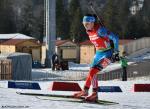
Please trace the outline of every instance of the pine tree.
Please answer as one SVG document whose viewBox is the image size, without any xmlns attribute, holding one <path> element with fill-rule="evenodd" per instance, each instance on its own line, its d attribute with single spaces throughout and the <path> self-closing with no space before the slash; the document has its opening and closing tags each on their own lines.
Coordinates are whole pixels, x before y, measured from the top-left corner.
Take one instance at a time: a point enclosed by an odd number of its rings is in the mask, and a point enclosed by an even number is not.
<svg viewBox="0 0 150 109">
<path fill-rule="evenodd" d="M 62 39 L 69 39 L 70 23 L 69 14 L 67 9 L 66 9 L 62 12 L 64 13 L 63 16 L 62 25 L 63 23 L 63 27 L 62 30 L 63 28 Z"/>
<path fill-rule="evenodd" d="M 128 28 L 127 26 L 128 30 L 127 35 L 133 38 L 137 38 L 149 36 L 150 34 L 149 35 L 150 23 L 150 16 L 149 12 L 150 14 L 150 9 L 148 3 L 149 5 L 150 1 L 149 0 L 145 0 L 143 6 L 142 10 L 136 12 L 136 14 L 131 16 L 130 18 L 129 16 Z M 136 1 L 137 3 L 139 2 L 137 1 Z"/>
<path fill-rule="evenodd" d="M 37 5 L 34 5 L 39 2 L 37 1 L 25 1 L 27 0 L 23 1 L 23 5 L 21 9 L 21 13 L 18 20 L 19 25 L 18 26 L 17 31 L 23 34 L 30 35 L 28 36 L 34 37 L 40 40 L 41 41 L 43 40 L 44 28 L 44 3 L 43 1 L 41 5 L 39 5 L 38 4 L 38 8 L 36 7 Z"/>
<path fill-rule="evenodd" d="M 82 32 L 82 28 L 83 30 L 82 25 L 81 18 L 82 20 L 81 16 L 82 18 L 80 8 L 79 8 L 74 12 L 77 14 L 75 14 L 73 19 L 72 20 L 70 31 L 71 39 L 76 41 L 77 42 L 81 41 L 83 37 L 81 36 Z"/>
<path fill-rule="evenodd" d="M 138 24 L 135 16 L 131 16 L 128 22 L 127 27 L 128 28 L 127 35 L 128 36 L 132 39 L 136 39 L 138 34 L 138 30 L 137 32 L 138 28 L 137 30 Z"/>
<path fill-rule="evenodd" d="M 144 26 L 143 27 L 145 31 L 143 32 L 145 32 L 145 36 L 148 36 L 149 38 L 150 34 L 149 30 L 150 28 L 150 10 L 149 3 L 150 5 L 150 0 L 144 0 L 143 7 L 140 13 L 141 15 L 141 17 L 144 23 Z"/>
<path fill-rule="evenodd" d="M 33 18 L 33 23 L 32 21 L 33 27 L 31 31 L 31 35 L 41 41 L 40 42 L 44 41 L 43 40 L 44 34 L 44 25 L 45 27 L 44 22 L 44 8 L 43 7 L 44 3 L 43 2 L 41 6 L 41 4 L 39 5 L 38 6 L 38 10 L 37 8 L 38 14 L 32 14 L 34 15 Z"/>
<path fill-rule="evenodd" d="M 59 1 L 61 0 L 57 0 L 56 3 L 56 33 L 57 37 L 61 37 L 63 39 L 67 39 L 69 35 L 69 19 L 68 10 L 64 7 L 63 0 Z"/>
<path fill-rule="evenodd" d="M 70 35 L 71 37 L 70 38 L 75 41 L 77 42 L 81 42 L 79 41 L 84 40 L 84 35 L 82 38 L 82 35 L 86 32 L 82 30 L 84 30 L 82 24 L 82 17 L 83 17 L 80 6 L 79 0 L 71 0 L 69 8 L 71 22 L 70 20 Z"/>
<path fill-rule="evenodd" d="M 13 20 L 14 16 L 13 18 L 14 13 L 12 7 L 11 8 L 12 2 L 13 1 L 7 0 L 0 0 L 0 33 L 3 34 L 14 32 L 15 28 L 15 23 L 14 25 Z"/>
<path fill-rule="evenodd" d="M 116 15 L 117 17 L 118 13 L 116 10 L 118 9 L 116 9 L 117 7 L 116 0 L 108 0 L 103 10 L 104 14 L 103 12 L 104 23 L 109 30 L 113 32 L 117 33 L 117 29 L 118 21 Z"/>
<path fill-rule="evenodd" d="M 118 16 L 116 16 L 117 18 L 118 24 L 119 22 L 119 28 L 121 28 L 117 30 L 119 30 L 119 36 L 124 39 L 125 38 L 127 38 L 127 34 L 126 34 L 128 30 L 127 29 L 128 19 L 130 15 L 130 9 L 129 11 L 131 4 L 132 3 L 128 0 L 120 0 L 122 1 L 118 0 L 118 4 L 117 2 L 118 6 Z"/>
<path fill-rule="evenodd" d="M 33 2 L 31 1 L 25 1 L 24 4 L 24 8 L 22 9 L 21 16 L 19 17 L 21 17 L 20 21 L 21 25 L 22 28 L 20 28 L 20 32 L 27 35 L 31 36 L 33 27 L 34 20 L 33 11 Z"/>
<path fill-rule="evenodd" d="M 127 26 L 129 26 L 128 21 L 128 20 L 130 16 L 130 12 L 129 8 L 131 4 L 132 3 L 128 0 L 108 0 L 106 4 L 103 9 L 103 15 L 106 27 L 111 31 L 118 34 L 120 38 L 129 38 L 127 37 L 128 33 L 127 35 L 128 32 L 129 34 Z"/>
</svg>

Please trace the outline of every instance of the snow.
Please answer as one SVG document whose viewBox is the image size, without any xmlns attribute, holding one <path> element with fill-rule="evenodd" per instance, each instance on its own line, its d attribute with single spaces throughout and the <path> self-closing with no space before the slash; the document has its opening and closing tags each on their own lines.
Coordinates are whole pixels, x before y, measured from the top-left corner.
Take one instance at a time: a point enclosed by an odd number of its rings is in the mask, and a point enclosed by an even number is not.
<svg viewBox="0 0 150 109">
<path fill-rule="evenodd" d="M 82 64 L 78 65 L 80 64 L 69 63 L 69 69 L 72 70 L 86 71 L 88 71 L 90 67 L 90 65 L 88 64 Z M 101 74 L 103 72 L 107 72 L 112 71 L 118 69 L 122 68 L 120 67 L 122 66 L 118 63 L 113 63 L 111 64 L 101 71 Z M 134 64 L 134 62 L 128 62 L 128 65 Z"/>
<path fill-rule="evenodd" d="M 20 95 L 16 94 L 17 91 L 26 92 L 30 92 L 48 94 L 58 94 L 71 95 L 75 92 L 69 91 L 50 91 L 49 88 L 54 80 L 56 81 L 59 80 L 64 77 L 68 77 L 70 78 L 73 73 L 77 74 L 83 72 L 83 75 L 86 76 L 87 72 L 89 69 L 89 65 L 87 64 L 82 64 L 80 65 L 72 63 L 69 63 L 70 70 L 68 71 L 63 71 L 62 73 L 54 72 L 53 73 L 51 69 L 34 69 L 32 70 L 33 74 L 38 81 L 34 81 L 34 82 L 38 82 L 41 88 L 41 90 L 37 90 L 17 89 L 13 89 L 7 88 L 8 84 L 8 81 L 0 81 L 0 108 L 3 109 L 31 109 L 92 109 L 142 109 L 150 109 L 150 92 L 133 92 L 133 85 L 136 83 L 146 83 L 150 84 L 150 77 L 144 77 L 136 78 L 131 80 L 125 81 L 114 80 L 110 81 L 99 81 L 99 86 L 120 86 L 123 92 L 105 93 L 98 92 L 99 99 L 112 101 L 117 102 L 120 104 L 112 105 L 108 105 L 108 106 L 92 104 L 82 103 L 67 102 L 62 100 L 53 99 L 49 100 L 43 100 L 36 98 L 38 97 L 24 95 Z M 107 71 L 116 69 L 121 68 L 119 64 L 116 63 L 109 66 L 105 69 L 104 68 L 104 72 Z M 40 80 L 41 77 L 49 76 L 50 72 L 51 73 L 53 74 L 55 78 L 51 79 L 47 79 L 46 81 L 41 81 L 42 79 Z M 81 87 L 81 89 L 84 85 L 84 81 L 73 81 L 78 83 Z M 146 55 L 145 58 L 149 57 L 150 55 Z M 73 82 L 71 81 L 64 81 L 67 82 Z M 135 62 L 133 62 L 128 63 L 131 64 Z M 90 88 L 90 94 L 92 90 Z"/>
<path fill-rule="evenodd" d="M 35 39 L 31 37 L 23 34 L 18 33 L 15 33 L 11 34 L 0 34 L 0 39 Z"/>
<path fill-rule="evenodd" d="M 7 88 L 8 81 L 0 81 L 0 107 L 3 108 L 12 108 L 16 109 L 20 107 L 22 108 L 33 109 L 71 109 L 69 108 L 76 109 L 89 109 L 93 108 L 98 109 L 150 109 L 150 93 L 148 92 L 132 92 L 133 84 L 138 83 L 150 83 L 150 81 L 142 78 L 137 79 L 139 80 L 125 81 L 99 81 L 99 85 L 102 86 L 120 86 L 123 92 L 105 93 L 100 93 L 99 91 L 99 98 L 103 100 L 107 100 L 117 102 L 120 104 L 107 106 L 93 104 L 79 103 L 68 102 L 60 100 L 55 99 L 45 100 L 38 99 L 37 97 L 24 95 L 20 95 L 16 94 L 17 91 L 26 92 L 40 93 L 47 94 L 58 94 L 71 95 L 75 92 L 69 91 L 50 91 L 49 88 L 51 84 L 54 81 L 35 81 L 38 82 L 41 88 L 41 90 L 37 90 L 19 89 L 13 89 Z M 76 81 L 82 88 L 84 84 L 84 81 Z M 91 94 L 91 90 L 90 88 L 90 92 Z M 71 82 L 73 81 L 68 81 Z"/>
<path fill-rule="evenodd" d="M 150 48 L 145 48 L 143 49 L 138 51 L 134 53 L 129 56 L 129 59 L 137 62 L 140 61 L 146 60 L 150 60 Z"/>
<path fill-rule="evenodd" d="M 143 60 L 150 59 L 150 52 L 148 52 L 144 54 L 133 58 L 133 60 L 139 61 Z"/>
<path fill-rule="evenodd" d="M 88 73 L 90 66 L 89 64 L 77 64 L 70 62 L 69 63 L 69 70 L 67 71 L 68 70 L 64 71 L 53 71 L 49 68 L 43 69 L 38 70 L 40 69 L 32 69 L 32 79 L 35 80 L 81 80 L 85 79 Z M 111 64 L 100 72 L 98 73 L 102 73 L 100 74 L 104 73 L 118 69 L 122 68 L 120 67 L 122 66 L 118 63 L 115 63 Z M 134 64 L 134 62 L 128 62 L 128 65 Z"/>
</svg>

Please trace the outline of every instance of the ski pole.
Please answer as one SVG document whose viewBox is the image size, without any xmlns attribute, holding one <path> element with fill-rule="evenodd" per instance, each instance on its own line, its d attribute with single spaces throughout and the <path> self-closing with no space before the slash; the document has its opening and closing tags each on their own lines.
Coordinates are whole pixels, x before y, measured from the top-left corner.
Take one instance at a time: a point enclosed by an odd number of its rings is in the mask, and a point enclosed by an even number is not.
<svg viewBox="0 0 150 109">
<path fill-rule="evenodd" d="M 96 11 L 93 6 L 93 3 L 91 2 L 89 2 L 90 7 L 93 12 L 96 16 L 99 22 L 103 27 L 104 25 L 102 21 L 102 18 L 99 17 Z"/>
</svg>

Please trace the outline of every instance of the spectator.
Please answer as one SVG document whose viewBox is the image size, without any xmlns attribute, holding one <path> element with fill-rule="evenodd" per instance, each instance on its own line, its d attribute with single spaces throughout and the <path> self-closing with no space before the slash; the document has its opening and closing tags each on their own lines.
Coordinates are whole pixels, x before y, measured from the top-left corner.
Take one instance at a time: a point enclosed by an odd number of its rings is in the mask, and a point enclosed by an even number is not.
<svg viewBox="0 0 150 109">
<path fill-rule="evenodd" d="M 122 81 L 127 81 L 127 68 L 128 64 L 127 63 L 126 53 L 125 50 L 122 54 L 122 57 L 120 57 L 120 62 L 122 69 L 123 73 L 122 71 Z"/>
<path fill-rule="evenodd" d="M 58 56 L 55 52 L 52 57 L 52 70 L 56 70 L 54 69 L 59 70 L 60 70 L 60 65 Z"/>
</svg>

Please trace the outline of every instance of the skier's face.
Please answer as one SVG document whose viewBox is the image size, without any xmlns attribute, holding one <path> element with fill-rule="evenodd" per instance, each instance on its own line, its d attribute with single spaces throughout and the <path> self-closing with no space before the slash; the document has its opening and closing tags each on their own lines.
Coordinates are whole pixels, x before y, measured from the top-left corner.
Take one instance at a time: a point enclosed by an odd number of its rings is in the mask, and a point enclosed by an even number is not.
<svg viewBox="0 0 150 109">
<path fill-rule="evenodd" d="M 92 30 L 94 26 L 94 22 L 83 22 L 83 24 L 86 30 Z"/>
</svg>

